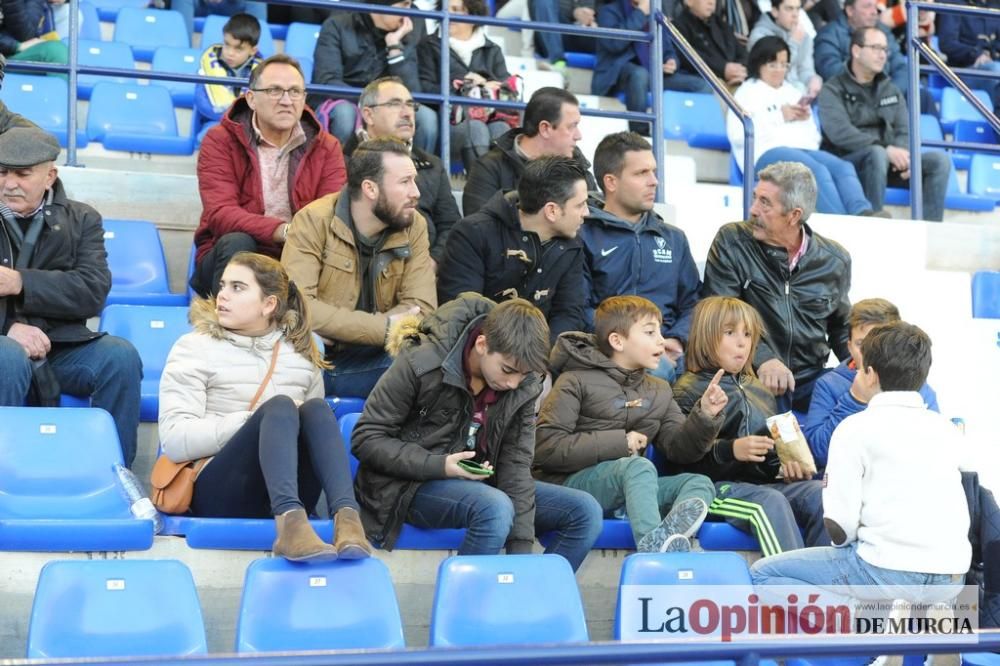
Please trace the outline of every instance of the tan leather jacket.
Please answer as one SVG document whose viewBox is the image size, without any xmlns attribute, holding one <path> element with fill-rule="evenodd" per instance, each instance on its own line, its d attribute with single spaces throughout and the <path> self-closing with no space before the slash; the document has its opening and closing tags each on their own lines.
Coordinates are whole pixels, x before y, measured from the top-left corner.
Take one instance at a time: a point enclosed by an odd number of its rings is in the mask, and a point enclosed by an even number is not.
<svg viewBox="0 0 1000 666">
<path fill-rule="evenodd" d="M 351 228 L 342 217 L 349 214 L 349 201 L 338 193 L 320 198 L 299 211 L 293 219 L 282 254 L 282 262 L 292 279 L 308 300 L 313 330 L 326 340 L 383 347 L 385 342 L 389 315 L 418 306 L 423 316 L 431 313 L 437 306 L 434 269 L 431 262 L 426 220 L 417 212 L 410 228 L 389 234 L 380 250 L 372 260 L 376 276 L 374 294 L 377 313 L 355 310 L 361 291 L 359 254 Z"/>
</svg>

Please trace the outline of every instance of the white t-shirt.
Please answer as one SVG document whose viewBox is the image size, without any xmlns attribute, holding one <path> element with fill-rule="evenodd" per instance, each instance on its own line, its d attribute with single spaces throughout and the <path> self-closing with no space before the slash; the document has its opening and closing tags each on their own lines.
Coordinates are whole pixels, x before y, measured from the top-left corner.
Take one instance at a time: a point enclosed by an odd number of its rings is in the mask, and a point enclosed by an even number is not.
<svg viewBox="0 0 1000 666">
<path fill-rule="evenodd" d="M 835 430 L 832 436 L 823 494 L 824 515 L 845 529 L 848 544 L 857 540 L 857 554 L 868 563 L 893 570 L 939 574 L 958 574 L 967 572 L 971 559 L 971 547 L 968 537 L 970 520 L 968 506 L 961 480 L 960 465 L 964 457 L 965 442 L 959 430 L 945 417 L 927 409 L 918 392 L 883 392 L 873 397 L 866 410 L 848 417 Z"/>
</svg>

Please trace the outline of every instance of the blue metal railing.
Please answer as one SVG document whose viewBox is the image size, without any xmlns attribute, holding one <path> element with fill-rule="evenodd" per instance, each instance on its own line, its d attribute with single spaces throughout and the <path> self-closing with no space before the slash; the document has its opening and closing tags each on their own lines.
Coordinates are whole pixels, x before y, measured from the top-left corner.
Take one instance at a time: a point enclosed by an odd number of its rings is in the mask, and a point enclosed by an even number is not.
<svg viewBox="0 0 1000 666">
<path fill-rule="evenodd" d="M 945 3 L 933 3 L 920 0 L 910 0 L 907 5 L 906 39 L 909 74 L 910 186 L 911 217 L 916 220 L 923 219 L 922 184 L 922 166 L 921 151 L 923 146 L 975 151 L 980 150 L 1000 152 L 1000 147 L 987 144 L 962 142 L 922 141 L 920 119 L 920 71 L 939 72 L 954 87 L 981 113 L 996 132 L 1000 135 L 1000 119 L 975 96 L 968 85 L 959 78 L 959 73 L 984 78 L 1000 79 L 1000 73 L 965 68 L 955 71 L 947 65 L 936 52 L 920 41 L 918 33 L 918 10 L 923 9 L 940 12 L 987 16 L 1000 21 L 1000 10 L 979 8 Z M 920 66 L 921 56 L 931 64 Z"/>
<path fill-rule="evenodd" d="M 742 123 L 744 132 L 743 172 L 744 176 L 743 195 L 743 219 L 749 219 L 753 184 L 754 164 L 754 130 L 752 117 L 734 98 L 724 83 L 720 80 L 672 23 L 658 10 L 655 16 L 659 25 L 670 34 L 676 47 L 695 68 Z M 654 105 L 656 98 L 656 93 L 654 93 Z M 662 104 L 659 113 L 662 114 Z M 662 76 L 660 80 L 662 90 Z"/>
<path fill-rule="evenodd" d="M 628 30 L 584 27 L 575 25 L 506 19 L 487 16 L 453 15 L 446 11 L 430 11 L 379 5 L 375 13 L 371 4 L 342 0 L 337 2 L 336 10 L 408 16 L 414 18 L 431 18 L 439 21 L 441 45 L 441 87 L 438 94 L 411 91 L 417 101 L 439 104 L 439 148 L 446 169 L 450 171 L 450 109 L 453 104 L 481 106 L 482 100 L 463 98 L 453 94 L 450 83 L 448 49 L 448 26 L 450 21 L 480 25 L 491 25 L 515 29 L 534 28 L 558 33 L 651 43 L 654 49 L 663 37 L 654 26 L 650 33 Z M 67 120 L 70 128 L 77 128 L 78 74 L 88 74 L 139 79 L 218 84 L 218 79 L 206 76 L 101 67 L 80 67 L 78 55 L 79 36 L 78 0 L 70 0 L 69 43 L 69 65 L 60 65 L 9 61 L 7 69 L 11 71 L 69 73 L 69 93 Z M 580 108 L 583 115 L 646 122 L 652 124 L 652 136 L 661 138 L 652 145 L 658 168 L 658 179 L 661 185 L 658 191 L 658 200 L 662 201 L 664 174 L 663 146 L 662 109 L 662 74 L 656 60 L 652 59 L 650 65 L 654 94 L 654 113 L 648 113 Z M 356 98 L 362 89 L 351 87 L 307 84 L 308 91 Z M 67 166 L 78 166 L 76 133 L 70 130 L 67 145 Z M 329 0 L 282 0 L 281 4 L 330 9 Z M 521 110 L 527 105 L 523 102 L 491 101 L 489 106 Z M 246 83 L 247 79 L 230 79 L 234 82 Z"/>
<path fill-rule="evenodd" d="M 390 666 L 435 665 L 458 666 L 512 665 L 553 666 L 595 664 L 659 664 L 675 662 L 732 661 L 739 666 L 757 666 L 762 659 L 837 657 L 867 657 L 880 654 L 922 655 L 930 653 L 948 653 L 1000 651 L 1000 633 L 982 633 L 976 643 L 950 637 L 867 638 L 854 636 L 839 638 L 804 636 L 798 638 L 780 637 L 774 639 L 726 643 L 719 642 L 603 643 L 499 646 L 463 648 L 430 648 L 399 650 L 368 650 L 204 656 L 162 658 L 86 659 L 87 665 L 137 663 L 146 666 L 181 666 L 185 664 L 220 666 L 244 666 L 249 663 L 267 666 L 336 666 L 343 665 Z M 62 663 L 84 663 L 84 660 L 61 660 Z"/>
</svg>

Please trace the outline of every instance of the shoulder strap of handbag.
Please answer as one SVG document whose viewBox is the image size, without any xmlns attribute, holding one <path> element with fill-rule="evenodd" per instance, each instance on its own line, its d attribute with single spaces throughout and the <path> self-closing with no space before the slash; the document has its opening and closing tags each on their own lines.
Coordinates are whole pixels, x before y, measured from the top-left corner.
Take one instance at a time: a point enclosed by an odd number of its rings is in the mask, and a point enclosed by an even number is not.
<svg viewBox="0 0 1000 666">
<path fill-rule="evenodd" d="M 279 338 L 276 342 L 273 349 L 270 365 L 267 372 L 249 406 L 249 410 L 252 411 L 261 397 L 265 389 L 273 374 L 280 351 L 280 349 L 283 338 Z"/>
</svg>

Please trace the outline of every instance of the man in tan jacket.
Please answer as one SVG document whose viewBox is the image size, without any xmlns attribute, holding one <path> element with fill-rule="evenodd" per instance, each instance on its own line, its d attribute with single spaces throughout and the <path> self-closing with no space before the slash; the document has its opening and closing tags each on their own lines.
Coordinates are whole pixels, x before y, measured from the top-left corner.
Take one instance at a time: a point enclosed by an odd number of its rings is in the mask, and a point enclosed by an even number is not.
<svg viewBox="0 0 1000 666">
<path fill-rule="evenodd" d="M 299 211 L 293 218 L 281 259 L 291 278 L 310 301 L 311 328 L 325 340 L 327 360 L 335 367 L 324 374 L 327 395 L 366 397 L 391 361 L 384 349 L 387 333 L 393 320 L 407 314 L 426 315 L 437 307 L 426 220 L 417 212 L 419 193 L 415 180 L 417 172 L 405 143 L 386 137 L 360 143 L 350 162 L 347 188 L 338 194 L 326 195 Z"/>
</svg>

